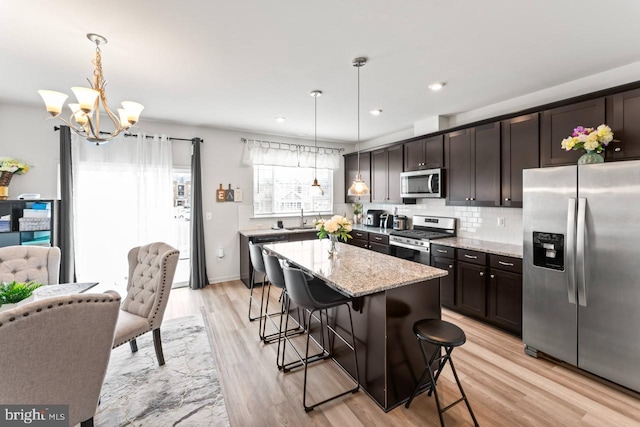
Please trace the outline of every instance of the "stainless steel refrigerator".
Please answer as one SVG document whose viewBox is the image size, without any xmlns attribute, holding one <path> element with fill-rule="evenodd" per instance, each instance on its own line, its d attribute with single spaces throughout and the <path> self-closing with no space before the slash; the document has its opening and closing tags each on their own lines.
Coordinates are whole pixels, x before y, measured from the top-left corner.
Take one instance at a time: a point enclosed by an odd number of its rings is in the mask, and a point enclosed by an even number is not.
<svg viewBox="0 0 640 427">
<path fill-rule="evenodd" d="M 523 285 L 523 340 L 526 352 L 534 356 L 540 351 L 631 389 L 640 392 L 640 161 L 621 162 L 525 170 L 523 176 L 523 230 L 524 234 Z"/>
</svg>

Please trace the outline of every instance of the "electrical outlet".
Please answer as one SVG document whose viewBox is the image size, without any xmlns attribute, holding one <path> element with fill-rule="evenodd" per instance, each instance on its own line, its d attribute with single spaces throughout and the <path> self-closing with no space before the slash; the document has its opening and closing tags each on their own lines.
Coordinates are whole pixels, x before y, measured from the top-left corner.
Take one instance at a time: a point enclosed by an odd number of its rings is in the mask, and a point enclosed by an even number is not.
<svg viewBox="0 0 640 427">
<path fill-rule="evenodd" d="M 212 213 L 210 212 L 206 212 L 206 220 L 212 220 Z"/>
<path fill-rule="evenodd" d="M 503 217 L 497 217 L 497 226 L 502 227 L 506 226 L 505 225 L 505 218 Z"/>
</svg>

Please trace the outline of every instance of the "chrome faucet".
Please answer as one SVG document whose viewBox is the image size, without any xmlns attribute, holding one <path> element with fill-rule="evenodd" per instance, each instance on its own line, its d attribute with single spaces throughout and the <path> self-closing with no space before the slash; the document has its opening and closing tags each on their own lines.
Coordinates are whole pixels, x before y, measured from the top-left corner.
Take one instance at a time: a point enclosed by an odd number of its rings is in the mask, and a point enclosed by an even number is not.
<svg viewBox="0 0 640 427">
<path fill-rule="evenodd" d="M 303 208 L 301 208 L 300 217 L 300 227 L 304 227 L 305 226 L 304 213 Z"/>
</svg>

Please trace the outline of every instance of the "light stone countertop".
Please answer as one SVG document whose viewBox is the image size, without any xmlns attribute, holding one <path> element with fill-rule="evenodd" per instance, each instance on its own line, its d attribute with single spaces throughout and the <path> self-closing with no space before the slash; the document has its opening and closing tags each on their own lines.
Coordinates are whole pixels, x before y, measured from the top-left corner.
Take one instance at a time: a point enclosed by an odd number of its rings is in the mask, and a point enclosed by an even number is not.
<svg viewBox="0 0 640 427">
<path fill-rule="evenodd" d="M 315 228 L 311 226 L 307 228 L 301 229 L 292 229 L 290 230 L 285 228 L 277 229 L 263 229 L 243 230 L 239 230 L 239 234 L 243 235 L 247 237 L 252 237 L 272 235 L 277 235 L 294 234 L 301 233 L 314 232 Z"/>
<path fill-rule="evenodd" d="M 523 259 L 523 248 L 521 245 L 501 243 L 461 237 L 450 237 L 448 238 L 444 238 L 431 240 L 431 245 L 435 244 L 452 247 L 479 251 L 493 254 Z"/>
<path fill-rule="evenodd" d="M 353 230 L 375 233 L 379 234 L 390 235 L 393 230 L 394 229 L 388 229 L 377 227 L 368 226 L 361 224 L 357 224 L 352 226 Z"/>
<path fill-rule="evenodd" d="M 337 243 L 339 253 L 331 259 L 328 254 L 330 243 L 329 239 L 317 240 L 269 244 L 265 248 L 301 267 L 327 283 L 330 286 L 350 296 L 362 296 L 372 294 L 399 287 L 442 277 L 448 275 L 447 271 L 383 254 L 344 243 Z"/>
</svg>

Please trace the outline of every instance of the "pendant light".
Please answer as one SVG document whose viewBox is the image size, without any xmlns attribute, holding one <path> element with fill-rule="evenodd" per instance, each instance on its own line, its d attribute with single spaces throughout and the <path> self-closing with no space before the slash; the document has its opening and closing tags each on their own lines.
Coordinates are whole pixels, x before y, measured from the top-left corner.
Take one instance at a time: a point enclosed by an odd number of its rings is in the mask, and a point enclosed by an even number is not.
<svg viewBox="0 0 640 427">
<path fill-rule="evenodd" d="M 314 99 L 314 139 L 315 143 L 314 166 L 314 178 L 312 186 L 312 194 L 322 196 L 324 196 L 324 192 L 318 182 L 317 177 L 317 156 L 318 152 L 317 143 L 317 98 L 322 96 L 322 92 L 318 90 L 315 90 L 309 93 Z"/>
<path fill-rule="evenodd" d="M 350 196 L 365 196 L 370 194 L 369 188 L 362 178 L 360 171 L 360 157 L 359 153 L 360 135 L 360 68 L 366 64 L 367 59 L 363 57 L 359 57 L 352 60 L 352 65 L 357 68 L 358 81 L 357 92 L 357 126 L 358 130 L 357 135 L 357 167 L 358 167 L 356 176 L 347 194 Z"/>
</svg>

